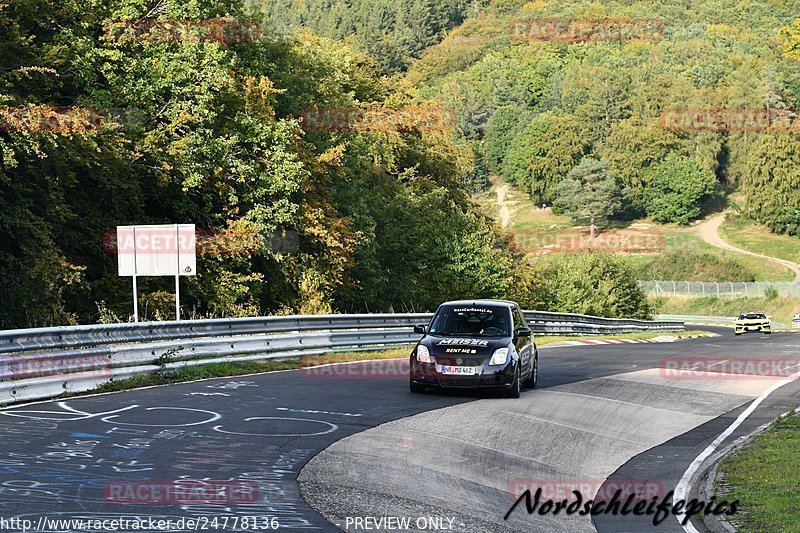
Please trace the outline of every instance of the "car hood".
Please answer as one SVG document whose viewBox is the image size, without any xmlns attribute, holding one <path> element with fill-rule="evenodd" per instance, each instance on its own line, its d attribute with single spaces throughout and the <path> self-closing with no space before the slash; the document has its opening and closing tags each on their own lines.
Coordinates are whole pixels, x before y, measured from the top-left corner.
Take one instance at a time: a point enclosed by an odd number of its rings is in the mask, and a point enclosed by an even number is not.
<svg viewBox="0 0 800 533">
<path fill-rule="evenodd" d="M 448 355 L 461 356 L 477 356 L 484 357 L 492 355 L 496 349 L 509 347 L 512 340 L 510 337 L 452 337 L 426 336 L 419 342 L 428 348 L 431 355 L 436 356 Z"/>
</svg>

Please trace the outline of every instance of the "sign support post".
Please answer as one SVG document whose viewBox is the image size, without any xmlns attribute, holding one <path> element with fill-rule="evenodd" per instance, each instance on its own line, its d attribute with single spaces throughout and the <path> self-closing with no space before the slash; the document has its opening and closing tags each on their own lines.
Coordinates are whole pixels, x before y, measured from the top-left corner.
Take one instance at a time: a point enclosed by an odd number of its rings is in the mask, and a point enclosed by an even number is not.
<svg viewBox="0 0 800 533">
<path fill-rule="evenodd" d="M 138 315 L 138 303 L 137 282 L 137 278 L 135 273 L 132 278 L 133 282 L 133 302 L 134 322 L 137 323 L 139 322 Z"/>
<path fill-rule="evenodd" d="M 179 227 L 176 223 L 175 227 L 176 245 L 178 255 L 178 259 L 176 263 L 175 278 L 175 284 L 176 304 L 175 302 L 176 310 L 176 321 L 181 321 L 180 310 L 180 285 L 179 281 L 180 277 L 181 260 L 180 247 L 180 236 Z"/>
<path fill-rule="evenodd" d="M 139 322 L 138 311 L 138 294 L 137 283 L 136 260 L 136 256 L 135 258 L 136 251 L 134 247 L 133 274 L 132 278 L 133 294 L 133 300 L 134 322 L 137 323 Z M 134 244 L 136 239 L 136 230 L 134 226 L 133 231 L 133 238 Z"/>
</svg>

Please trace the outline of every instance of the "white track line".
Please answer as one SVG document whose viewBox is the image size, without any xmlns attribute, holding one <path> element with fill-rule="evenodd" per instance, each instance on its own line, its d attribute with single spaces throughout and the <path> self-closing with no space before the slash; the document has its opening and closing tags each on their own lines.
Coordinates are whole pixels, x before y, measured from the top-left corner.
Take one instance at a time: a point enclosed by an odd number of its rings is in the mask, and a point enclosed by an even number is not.
<svg viewBox="0 0 800 533">
<path fill-rule="evenodd" d="M 692 462 L 677 485 L 675 491 L 674 501 L 686 500 L 691 479 L 704 462 L 755 410 L 765 399 L 778 389 L 800 378 L 800 372 L 796 372 L 784 380 L 774 384 L 751 403 L 751 405 L 721 434 Z M 700 533 L 693 525 L 690 520 L 686 525 L 682 524 L 684 513 L 675 515 L 678 521 L 687 533 Z"/>
</svg>

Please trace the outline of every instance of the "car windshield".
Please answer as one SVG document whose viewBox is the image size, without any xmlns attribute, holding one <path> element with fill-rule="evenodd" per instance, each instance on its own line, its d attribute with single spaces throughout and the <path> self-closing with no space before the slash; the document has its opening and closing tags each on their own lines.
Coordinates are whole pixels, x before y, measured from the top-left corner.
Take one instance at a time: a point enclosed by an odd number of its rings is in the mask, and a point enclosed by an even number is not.
<svg viewBox="0 0 800 533">
<path fill-rule="evenodd" d="M 500 337 L 510 336 L 510 313 L 508 307 L 496 306 L 448 306 L 440 308 L 435 317 L 430 330 L 430 334 L 445 336 L 467 336 Z"/>
<path fill-rule="evenodd" d="M 744 320 L 764 319 L 767 317 L 762 313 L 752 313 L 748 314 L 744 314 L 740 315 L 739 319 Z"/>
</svg>

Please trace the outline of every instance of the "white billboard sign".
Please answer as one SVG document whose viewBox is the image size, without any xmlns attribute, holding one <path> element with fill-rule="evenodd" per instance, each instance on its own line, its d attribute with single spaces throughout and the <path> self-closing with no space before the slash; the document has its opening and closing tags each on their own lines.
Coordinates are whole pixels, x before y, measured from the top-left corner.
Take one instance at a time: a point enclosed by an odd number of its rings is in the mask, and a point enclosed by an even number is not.
<svg viewBox="0 0 800 533">
<path fill-rule="evenodd" d="M 117 249 L 119 276 L 125 276 L 196 276 L 196 237 L 194 224 L 180 224 L 178 225 L 161 225 L 117 226 Z"/>
<path fill-rule="evenodd" d="M 180 320 L 180 276 L 193 276 L 197 274 L 196 251 L 196 236 L 194 224 L 176 224 L 172 225 L 151 225 L 117 226 L 117 243 L 118 271 L 120 276 L 133 277 L 134 320 L 138 323 L 138 310 L 137 277 L 146 276 L 174 276 L 176 288 L 176 320 Z"/>
</svg>

